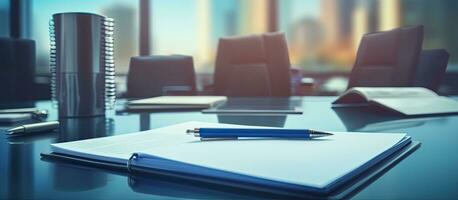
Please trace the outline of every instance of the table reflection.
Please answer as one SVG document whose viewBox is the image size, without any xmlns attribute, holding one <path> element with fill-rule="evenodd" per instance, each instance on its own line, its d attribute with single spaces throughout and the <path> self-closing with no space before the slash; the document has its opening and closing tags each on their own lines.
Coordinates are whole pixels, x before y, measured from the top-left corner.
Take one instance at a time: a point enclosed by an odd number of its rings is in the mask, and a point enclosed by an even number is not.
<svg viewBox="0 0 458 200">
<path fill-rule="evenodd" d="M 280 127 L 284 127 L 287 117 L 286 115 L 282 116 L 281 115 L 267 116 L 269 115 L 261 116 L 256 116 L 236 115 L 217 115 L 218 121 L 220 123 L 234 124 L 241 125 L 261 126 Z"/>
<path fill-rule="evenodd" d="M 77 165 L 65 164 L 52 165 L 53 185 L 54 189 L 61 191 L 84 191 L 102 187 L 107 184 L 107 174 L 98 171 L 85 169 Z M 59 135 L 55 142 L 66 142 L 94 138 L 109 136 L 113 134 L 114 126 L 114 120 L 109 118 L 101 117 L 90 117 L 88 118 L 65 118 L 59 120 L 61 124 L 59 130 Z"/>
<path fill-rule="evenodd" d="M 347 130 L 348 131 L 373 132 L 381 132 L 391 130 L 395 130 L 416 127 L 421 126 L 428 122 L 435 121 L 442 121 L 446 118 L 439 116 L 419 116 L 413 117 L 405 116 L 378 108 L 369 106 L 365 107 L 339 108 L 333 108 L 334 111 L 343 123 Z"/>
<path fill-rule="evenodd" d="M 130 174 L 128 178 L 128 184 L 131 189 L 136 192 L 139 193 L 154 195 L 177 198 L 196 199 L 259 199 L 263 198 L 276 199 L 285 199 L 286 197 L 278 194 L 266 193 L 258 191 L 247 190 L 239 188 L 235 188 L 227 185 L 222 187 L 214 184 L 211 184 L 185 179 L 176 178 L 168 176 L 156 175 L 149 175 L 145 176 L 141 175 L 134 175 Z"/>
<path fill-rule="evenodd" d="M 151 116 L 150 118 L 150 113 L 139 113 L 140 129 L 140 131 L 144 131 L 149 130 L 151 129 L 150 120 Z"/>
<path fill-rule="evenodd" d="M 8 195 L 8 199 L 29 199 L 33 197 L 34 179 L 34 164 L 33 160 L 34 152 L 34 143 L 11 143 L 7 146 L 9 147 L 7 174 L 8 174 L 8 183 L 7 187 Z"/>
<path fill-rule="evenodd" d="M 109 136 L 113 134 L 114 128 L 114 120 L 110 118 L 102 117 L 87 117 L 83 118 L 65 118 L 59 119 L 60 124 L 59 133 L 58 137 L 56 142 L 65 142 L 86 139 L 102 137 Z"/>
</svg>

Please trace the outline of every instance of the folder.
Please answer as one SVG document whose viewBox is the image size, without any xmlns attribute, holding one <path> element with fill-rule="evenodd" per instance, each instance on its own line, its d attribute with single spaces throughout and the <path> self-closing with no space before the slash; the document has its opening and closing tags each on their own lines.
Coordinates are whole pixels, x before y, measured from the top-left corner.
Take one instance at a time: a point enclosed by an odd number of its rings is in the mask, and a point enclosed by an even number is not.
<svg viewBox="0 0 458 200">
<path fill-rule="evenodd" d="M 369 133 L 343 133 L 333 132 L 334 135 L 324 139 L 310 140 L 244 139 L 236 140 L 212 141 L 201 141 L 197 138 L 185 134 L 185 130 L 200 127 L 247 127 L 245 126 L 197 122 L 188 122 L 171 126 L 148 131 L 109 137 L 62 143 L 52 144 L 52 154 L 41 154 L 49 158 L 60 158 L 103 167 L 109 167 L 126 170 L 132 173 L 160 174 L 209 183 L 298 196 L 324 196 L 333 194 L 337 192 L 342 193 L 341 188 L 346 187 L 358 178 L 371 177 L 375 175 L 363 175 L 379 165 L 378 169 L 385 169 L 388 165 L 384 162 L 393 163 L 393 155 L 396 161 L 407 155 L 418 147 L 419 142 L 412 142 L 411 138 L 405 134 Z M 356 187 L 350 187 L 354 189 L 343 191 L 354 191 Z"/>
</svg>

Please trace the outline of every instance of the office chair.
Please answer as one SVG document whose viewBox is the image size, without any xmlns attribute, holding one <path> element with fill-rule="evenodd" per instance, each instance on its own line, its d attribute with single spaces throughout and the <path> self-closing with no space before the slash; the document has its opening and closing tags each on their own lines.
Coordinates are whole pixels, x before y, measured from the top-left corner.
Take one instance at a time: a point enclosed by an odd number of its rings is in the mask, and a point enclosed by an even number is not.
<svg viewBox="0 0 458 200">
<path fill-rule="evenodd" d="M 0 101 L 8 102 L 11 101 L 24 101 L 36 99 L 41 95 L 37 94 L 36 85 L 34 81 L 36 63 L 35 54 L 35 41 L 27 39 L 7 38 L 0 38 Z M 48 85 L 46 92 L 50 91 Z"/>
<path fill-rule="evenodd" d="M 359 46 L 356 60 L 351 73 L 348 88 L 355 87 L 403 87 L 412 85 L 416 71 L 422 46 L 423 36 L 423 26 L 407 26 L 387 31 L 371 33 L 364 35 Z"/>
<path fill-rule="evenodd" d="M 449 57 L 449 53 L 443 49 L 435 49 L 431 50 L 423 50 L 421 53 L 420 59 L 415 78 L 413 85 L 414 86 L 427 88 L 437 92 L 444 76 L 447 66 Z"/>
<path fill-rule="evenodd" d="M 290 63 L 288 50 L 285 38 L 283 33 L 269 33 L 265 34 L 223 38 L 219 39 L 216 61 L 214 79 L 214 90 L 216 95 L 237 96 L 289 96 L 291 88 L 290 75 Z"/>
<path fill-rule="evenodd" d="M 15 75 L 14 68 L 12 63 L 13 58 L 12 41 L 6 38 L 0 38 L 0 70 L 1 68 L 0 78 L 1 96 L 0 96 L 2 101 L 7 100 L 13 96 L 15 96 L 15 90 L 13 86 L 15 81 L 13 76 Z"/>
<path fill-rule="evenodd" d="M 193 63 L 193 58 L 189 56 L 179 55 L 172 55 L 168 56 L 146 56 L 132 57 L 130 61 L 130 66 L 128 74 L 127 87 L 127 98 L 142 98 L 167 95 L 195 95 L 196 91 L 195 73 Z"/>
</svg>

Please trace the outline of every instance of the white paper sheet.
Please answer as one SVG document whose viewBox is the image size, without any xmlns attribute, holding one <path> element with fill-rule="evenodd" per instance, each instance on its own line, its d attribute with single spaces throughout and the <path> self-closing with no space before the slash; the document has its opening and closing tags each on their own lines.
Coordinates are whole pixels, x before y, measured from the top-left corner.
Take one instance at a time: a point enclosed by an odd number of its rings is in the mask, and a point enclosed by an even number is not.
<svg viewBox="0 0 458 200">
<path fill-rule="evenodd" d="M 210 141 L 202 141 L 191 135 L 186 135 L 185 130 L 200 127 L 242 127 L 235 125 L 195 122 L 184 123 L 158 129 L 131 134 L 63 143 L 51 144 L 54 152 L 108 161 L 125 163 L 131 154 L 135 152 L 145 153 L 173 160 L 236 173 L 313 187 L 322 188 L 355 169 L 394 146 L 404 138 L 406 134 L 368 133 L 335 133 L 335 135 L 313 140 L 295 140 L 249 139 Z"/>
<path fill-rule="evenodd" d="M 458 102 L 452 99 L 445 97 L 441 97 L 437 96 L 439 97 L 421 98 L 385 98 L 373 99 L 372 101 L 376 102 L 386 107 L 402 113 L 406 115 L 413 115 L 430 114 L 453 113 L 458 112 Z"/>
<path fill-rule="evenodd" d="M 210 106 L 218 102 L 220 102 L 226 100 L 226 96 L 159 96 L 161 97 L 156 97 L 137 100 L 130 101 L 129 104 L 132 105 L 185 105 L 201 105 Z"/>
</svg>

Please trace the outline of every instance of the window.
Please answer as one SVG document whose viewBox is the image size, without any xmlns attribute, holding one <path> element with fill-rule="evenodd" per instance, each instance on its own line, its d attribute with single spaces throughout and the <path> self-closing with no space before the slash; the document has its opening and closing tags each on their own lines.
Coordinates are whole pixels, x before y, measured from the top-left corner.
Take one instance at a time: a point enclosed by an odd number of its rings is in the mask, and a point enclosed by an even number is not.
<svg viewBox="0 0 458 200">
<path fill-rule="evenodd" d="M 390 29 L 406 25 L 425 25 L 423 49 L 445 48 L 451 55 L 447 73 L 458 73 L 458 27 L 455 23 L 458 19 L 458 0 L 438 0 L 434 1 L 422 0 L 151 0 L 150 7 L 150 45 L 151 53 L 156 55 L 181 54 L 193 56 L 196 70 L 199 76 L 206 75 L 199 87 L 210 83 L 215 61 L 218 39 L 228 36 L 267 32 L 271 24 L 278 24 L 278 31 L 285 32 L 289 46 L 290 56 L 293 67 L 302 69 L 306 75 L 314 77 L 318 84 L 318 90 L 328 90 L 325 82 L 332 82 L 330 91 L 340 91 L 346 88 L 346 78 L 353 65 L 360 39 L 364 33 Z M 138 55 L 139 41 L 139 0 L 101 0 L 97 1 L 83 0 L 34 0 L 32 7 L 33 12 L 31 37 L 37 42 L 37 74 L 47 74 L 49 45 L 48 22 L 52 14 L 62 12 L 91 12 L 115 18 L 115 56 L 118 76 L 127 74 L 130 57 Z M 0 1 L 0 22 L 6 21 L 7 11 L 3 11 L 9 1 Z M 275 13 L 268 11 L 273 2 L 277 4 Z M 8 32 L 8 27 L 4 25 L 0 31 L 0 35 Z M 327 81 L 334 76 L 342 76 L 339 80 Z M 268 19 L 277 19 L 275 23 Z M 455 82 L 453 88 L 458 88 Z"/>
<path fill-rule="evenodd" d="M 450 62 L 453 69 L 458 60 L 458 27 L 455 22 L 458 18 L 458 2 L 453 0 L 439 0 L 435 1 L 421 0 L 347 0 L 343 1 L 335 0 L 284 0 L 280 2 L 279 20 L 280 24 L 280 30 L 286 32 L 289 44 L 292 63 L 300 67 L 306 71 L 317 72 L 342 71 L 349 71 L 353 65 L 359 41 L 364 33 L 391 29 L 399 26 L 424 24 L 425 30 L 423 49 L 444 48 L 451 54 Z"/>
<path fill-rule="evenodd" d="M 445 48 L 450 53 L 449 70 L 458 71 L 458 27 L 456 23 L 458 19 L 458 1 L 450 0 L 438 0 L 434 1 L 422 0 L 403 0 L 400 6 L 402 11 L 401 20 L 401 24 L 423 24 L 425 27 L 425 32 L 423 45 L 423 49 Z"/>
<path fill-rule="evenodd" d="M 33 0 L 32 37 L 36 42 L 37 54 L 37 74 L 45 74 L 49 73 L 49 35 L 48 31 L 49 25 L 49 21 L 53 14 L 64 12 L 89 12 L 102 15 L 109 17 L 114 18 L 115 22 L 115 60 L 117 72 L 121 74 L 127 73 L 130 57 L 138 55 L 138 1 L 112 0 L 100 0 L 96 1 L 84 0 L 68 0 L 64 1 L 56 0 Z"/>
<path fill-rule="evenodd" d="M 1 0 L 0 1 L 0 24 L 2 24 L 2 26 L 0 26 L 0 37 L 5 37 L 9 36 L 9 1 Z"/>
<path fill-rule="evenodd" d="M 193 56 L 197 72 L 212 72 L 214 68 L 214 62 L 218 39 L 222 37 L 234 35 L 266 32 L 267 28 L 267 1 L 263 0 L 252 0 L 248 1 L 244 0 L 169 0 L 165 1 L 152 1 L 152 48 L 154 54 L 184 54 Z"/>
</svg>

